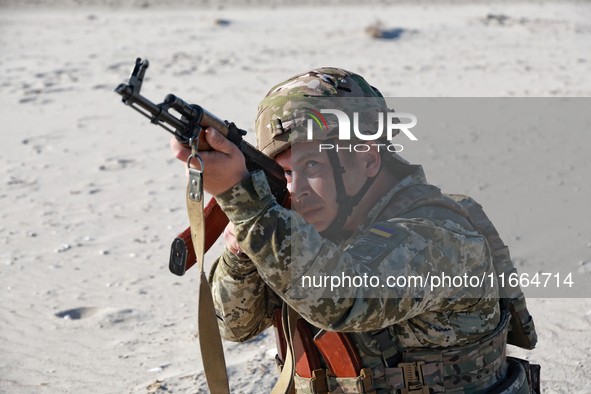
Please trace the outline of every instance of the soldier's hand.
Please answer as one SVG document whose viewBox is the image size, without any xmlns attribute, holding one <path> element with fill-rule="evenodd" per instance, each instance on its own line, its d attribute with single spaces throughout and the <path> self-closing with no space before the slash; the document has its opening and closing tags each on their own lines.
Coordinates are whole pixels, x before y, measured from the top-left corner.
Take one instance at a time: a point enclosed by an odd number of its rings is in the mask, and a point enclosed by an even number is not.
<svg viewBox="0 0 591 394">
<path fill-rule="evenodd" d="M 243 252 L 243 251 L 240 247 L 236 239 L 234 232 L 234 226 L 231 221 L 225 228 L 223 233 L 226 243 L 227 248 L 236 256 L 241 259 L 245 259 L 249 257 Z"/>
<path fill-rule="evenodd" d="M 238 147 L 225 138 L 223 135 L 213 128 L 209 127 L 205 132 L 205 139 L 214 150 L 208 151 L 199 151 L 198 154 L 204 162 L 204 172 L 203 176 L 204 186 L 204 190 L 215 196 L 229 189 L 250 175 L 246 168 L 244 156 Z M 171 148 L 178 159 L 186 162 L 191 153 L 191 149 L 184 147 L 173 137 L 171 140 Z M 193 159 L 190 166 L 194 168 L 199 168 L 198 160 Z"/>
</svg>

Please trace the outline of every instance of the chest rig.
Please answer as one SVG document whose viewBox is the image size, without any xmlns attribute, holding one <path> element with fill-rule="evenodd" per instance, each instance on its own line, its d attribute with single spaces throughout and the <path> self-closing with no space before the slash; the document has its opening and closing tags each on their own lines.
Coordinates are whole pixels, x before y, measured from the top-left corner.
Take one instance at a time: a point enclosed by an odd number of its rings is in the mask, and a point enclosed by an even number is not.
<svg viewBox="0 0 591 394">
<path fill-rule="evenodd" d="M 373 367 L 362 368 L 358 355 L 351 355 L 351 350 L 356 351 L 345 333 L 331 333 L 332 342 L 324 343 L 324 349 L 314 346 L 316 336 L 326 335 L 322 329 L 313 339 L 307 323 L 300 319 L 294 339 L 294 355 L 297 366 L 293 384 L 297 393 L 308 394 L 340 393 L 379 394 L 391 393 L 420 394 L 452 392 L 457 393 L 477 393 L 497 385 L 499 381 L 513 379 L 509 389 L 491 389 L 490 393 L 530 393 L 537 380 L 530 375 L 528 362 L 523 365 L 516 359 L 506 357 L 506 345 L 510 344 L 526 349 L 533 349 L 537 341 L 537 336 L 532 318 L 527 309 L 524 295 L 519 286 L 499 288 L 501 319 L 495 330 L 476 342 L 467 345 L 438 348 L 417 348 L 399 349 L 387 328 L 366 333 L 377 341 L 383 363 Z M 517 272 L 510 258 L 508 247 L 504 244 L 494 226 L 478 203 L 466 195 L 444 194 L 436 186 L 419 184 L 406 187 L 397 192 L 392 198 L 393 202 L 386 207 L 367 234 L 352 243 L 347 250 L 354 256 L 361 244 L 382 242 L 382 250 L 376 250 L 376 258 L 388 250 L 383 235 L 388 233 L 387 219 L 398 217 L 412 218 L 415 211 L 425 207 L 441 208 L 455 217 L 454 221 L 477 231 L 487 239 L 492 256 L 495 273 L 509 275 Z M 347 376 L 340 375 L 334 368 L 335 363 L 346 365 L 349 371 Z M 317 347 L 325 360 L 326 369 L 319 367 Z M 282 330 L 277 330 L 279 350 Z M 344 358 L 334 359 L 340 354 L 345 354 Z M 365 250 L 360 256 L 367 258 Z M 331 347 L 342 347 L 341 351 Z M 283 364 L 279 356 L 278 365 Z"/>
</svg>

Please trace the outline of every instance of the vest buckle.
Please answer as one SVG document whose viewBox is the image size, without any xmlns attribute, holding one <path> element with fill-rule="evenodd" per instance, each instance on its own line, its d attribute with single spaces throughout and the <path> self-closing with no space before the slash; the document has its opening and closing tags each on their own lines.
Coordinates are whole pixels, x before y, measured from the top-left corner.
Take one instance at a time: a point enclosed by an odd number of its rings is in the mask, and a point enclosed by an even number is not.
<svg viewBox="0 0 591 394">
<path fill-rule="evenodd" d="M 402 368 L 404 379 L 405 384 L 405 388 L 401 390 L 401 394 L 429 394 L 429 388 L 424 386 L 424 382 L 423 377 L 421 366 L 426 363 L 423 361 L 416 362 L 409 362 L 399 363 L 397 367 Z"/>
</svg>

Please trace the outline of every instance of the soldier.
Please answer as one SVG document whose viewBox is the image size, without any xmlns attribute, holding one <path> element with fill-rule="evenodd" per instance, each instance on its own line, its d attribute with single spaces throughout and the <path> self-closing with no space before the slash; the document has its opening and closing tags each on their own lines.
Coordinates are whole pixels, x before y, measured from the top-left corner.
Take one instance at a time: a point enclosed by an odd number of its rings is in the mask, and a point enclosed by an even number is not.
<svg viewBox="0 0 591 394">
<path fill-rule="evenodd" d="M 249 174 L 239 149 L 210 127 L 205 136 L 213 151 L 199 153 L 205 164 L 204 189 L 214 196 L 231 221 L 224 233 L 227 247 L 213 266 L 209 276 L 223 339 L 244 342 L 258 335 L 273 324 L 274 311 L 286 303 L 308 322 L 313 335 L 324 330 L 346 333 L 361 363 L 362 373 L 354 377 L 335 376 L 328 366 L 335 360 L 321 360 L 321 368 L 312 377 L 296 373 L 295 384 L 298 393 L 481 393 L 533 393 L 527 364 L 505 356 L 510 319 L 514 343 L 531 349 L 535 343 L 535 331 L 521 293 L 511 295 L 517 303 L 500 302 L 499 289 L 494 270 L 513 270 L 507 250 L 479 206 L 467 196 L 446 196 L 427 182 L 421 166 L 411 165 L 396 154 L 372 144 L 366 152 L 350 152 L 320 149 L 321 144 L 336 141 L 335 127 L 327 127 L 324 133 L 315 134 L 312 141 L 300 138 L 304 130 L 293 103 L 296 99 L 368 98 L 360 112 L 376 112 L 386 108 L 382 95 L 359 75 L 335 68 L 322 68 L 300 74 L 272 88 L 259 106 L 256 127 L 258 148 L 284 167 L 294 210 L 283 209 L 274 199 L 261 172 Z M 327 286 L 305 286 L 304 278 L 333 276 L 345 279 L 369 273 L 379 278 L 445 275 L 487 277 L 482 286 L 405 286 L 374 291 L 347 285 L 328 293 Z M 190 153 L 173 139 L 170 145 L 178 158 L 185 161 Z"/>
</svg>

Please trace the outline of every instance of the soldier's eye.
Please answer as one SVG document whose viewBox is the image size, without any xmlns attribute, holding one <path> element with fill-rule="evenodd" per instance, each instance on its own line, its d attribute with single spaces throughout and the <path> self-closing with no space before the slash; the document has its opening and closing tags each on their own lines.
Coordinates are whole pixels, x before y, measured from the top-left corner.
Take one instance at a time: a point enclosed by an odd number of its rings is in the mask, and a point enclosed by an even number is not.
<svg viewBox="0 0 591 394">
<path fill-rule="evenodd" d="M 292 173 L 292 171 L 290 170 L 285 170 L 284 173 L 285 177 L 287 178 L 291 177 Z"/>
</svg>

